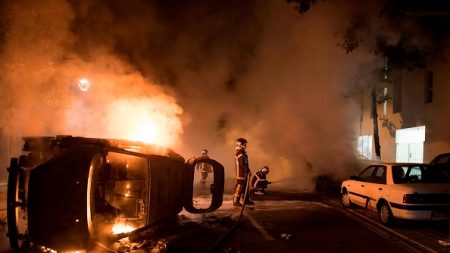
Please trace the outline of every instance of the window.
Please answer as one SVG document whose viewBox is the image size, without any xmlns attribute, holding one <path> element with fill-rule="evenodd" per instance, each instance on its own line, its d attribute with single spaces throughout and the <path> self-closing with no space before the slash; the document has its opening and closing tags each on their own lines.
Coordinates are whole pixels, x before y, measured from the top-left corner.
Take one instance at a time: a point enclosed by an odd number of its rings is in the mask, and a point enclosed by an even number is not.
<svg viewBox="0 0 450 253">
<path fill-rule="evenodd" d="M 373 173 L 374 175 L 374 170 L 378 167 L 372 166 L 371 166 L 367 168 L 360 173 L 359 177 L 363 179 L 368 180 L 372 175 Z"/>
<path fill-rule="evenodd" d="M 386 167 L 384 166 L 378 166 L 377 168 L 376 166 L 376 171 L 373 173 L 368 181 L 373 183 L 382 184 L 386 184 Z"/>
<path fill-rule="evenodd" d="M 408 176 L 408 180 L 413 182 L 416 181 L 421 181 L 422 179 L 422 172 L 420 167 L 411 167 Z"/>
<path fill-rule="evenodd" d="M 426 75 L 425 86 L 425 102 L 426 104 L 434 102 L 433 101 L 433 73 L 431 70 L 429 73 L 428 71 Z"/>
<path fill-rule="evenodd" d="M 393 113 L 397 113 L 401 112 L 402 98 L 402 84 L 399 80 L 399 82 L 394 82 L 393 87 Z"/>
<path fill-rule="evenodd" d="M 404 162 L 423 163 L 424 146 L 426 126 L 419 126 L 410 128 L 400 129 L 396 131 L 396 162 Z"/>
<path fill-rule="evenodd" d="M 405 175 L 408 168 L 406 167 L 399 166 L 395 166 L 393 167 L 392 168 L 393 180 L 395 184 L 402 183 L 406 182 L 405 181 Z"/>
<path fill-rule="evenodd" d="M 372 159 L 372 137 L 373 136 L 369 135 L 358 136 L 358 148 L 357 146 L 358 153 L 368 159 Z"/>
<path fill-rule="evenodd" d="M 364 170 L 360 173 L 359 178 L 360 178 L 364 181 L 372 183 L 382 184 L 386 184 L 386 167 L 384 166 L 369 166 Z"/>
<path fill-rule="evenodd" d="M 393 166 L 392 169 L 393 175 L 393 179 L 395 184 L 404 183 L 450 183 L 449 178 L 445 175 L 444 171 L 432 166 L 426 165 L 404 165 L 402 166 Z"/>
</svg>

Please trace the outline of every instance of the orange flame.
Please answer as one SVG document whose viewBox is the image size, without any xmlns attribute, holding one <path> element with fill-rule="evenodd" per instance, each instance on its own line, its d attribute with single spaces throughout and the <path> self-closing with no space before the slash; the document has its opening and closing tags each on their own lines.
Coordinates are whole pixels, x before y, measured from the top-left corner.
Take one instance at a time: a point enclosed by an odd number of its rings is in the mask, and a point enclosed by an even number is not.
<svg viewBox="0 0 450 253">
<path fill-rule="evenodd" d="M 182 126 L 180 118 L 182 110 L 175 102 L 161 98 L 156 99 L 143 99 L 121 100 L 117 100 L 110 105 L 107 126 L 109 134 L 112 138 L 118 138 L 138 141 L 165 146 L 171 146 L 175 143 L 182 132 Z"/>
<path fill-rule="evenodd" d="M 136 229 L 134 227 L 129 225 L 122 222 L 120 222 L 113 225 L 112 230 L 113 234 L 118 234 L 130 232 Z"/>
</svg>

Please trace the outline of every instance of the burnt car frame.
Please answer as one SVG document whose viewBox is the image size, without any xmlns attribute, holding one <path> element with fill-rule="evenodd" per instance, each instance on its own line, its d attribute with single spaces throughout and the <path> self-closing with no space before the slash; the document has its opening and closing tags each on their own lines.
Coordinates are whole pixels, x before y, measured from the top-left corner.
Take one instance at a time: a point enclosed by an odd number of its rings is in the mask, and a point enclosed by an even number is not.
<svg viewBox="0 0 450 253">
<path fill-rule="evenodd" d="M 12 158 L 8 171 L 7 213 L 8 233 L 11 248 L 20 250 L 28 247 L 31 243 L 55 249 L 87 249 L 92 241 L 111 237 L 115 225 L 120 222 L 131 226 L 122 235 L 145 229 L 170 219 L 174 219 L 183 208 L 192 213 L 205 213 L 214 211 L 221 206 L 223 198 L 224 178 L 224 168 L 220 163 L 212 159 L 199 158 L 193 157 L 187 161 L 181 156 L 170 149 L 131 141 L 76 137 L 68 136 L 54 137 L 24 137 L 23 155 L 18 158 Z M 210 188 L 212 197 L 209 207 L 202 209 L 193 206 L 193 191 L 194 167 L 201 162 L 212 164 L 214 178 Z"/>
</svg>

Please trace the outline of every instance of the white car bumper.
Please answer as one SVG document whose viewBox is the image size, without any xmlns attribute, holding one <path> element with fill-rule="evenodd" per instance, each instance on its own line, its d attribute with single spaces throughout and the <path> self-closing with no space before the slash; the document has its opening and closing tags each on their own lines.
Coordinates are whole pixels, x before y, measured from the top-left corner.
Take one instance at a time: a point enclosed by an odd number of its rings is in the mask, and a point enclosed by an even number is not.
<svg viewBox="0 0 450 253">
<path fill-rule="evenodd" d="M 428 210 L 419 210 L 407 209 L 403 209 L 392 207 L 392 212 L 394 216 L 395 217 L 400 219 L 411 220 L 448 220 L 449 218 L 449 209 L 440 207 L 436 208 L 432 208 Z"/>
</svg>

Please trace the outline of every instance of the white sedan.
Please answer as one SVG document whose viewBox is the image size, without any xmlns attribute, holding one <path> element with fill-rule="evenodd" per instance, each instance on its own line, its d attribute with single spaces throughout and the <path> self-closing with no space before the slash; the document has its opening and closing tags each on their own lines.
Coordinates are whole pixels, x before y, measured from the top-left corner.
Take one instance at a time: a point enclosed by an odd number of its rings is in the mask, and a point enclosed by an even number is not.
<svg viewBox="0 0 450 253">
<path fill-rule="evenodd" d="M 341 185 L 341 202 L 344 207 L 348 207 L 354 204 L 378 212 L 382 223 L 387 225 L 392 223 L 396 218 L 408 220 L 445 220 L 449 218 L 450 192 L 450 178 L 441 170 L 428 164 L 412 163 L 381 163 L 371 165 L 366 168 L 357 176 L 353 176 L 348 180 L 343 181 Z"/>
</svg>

